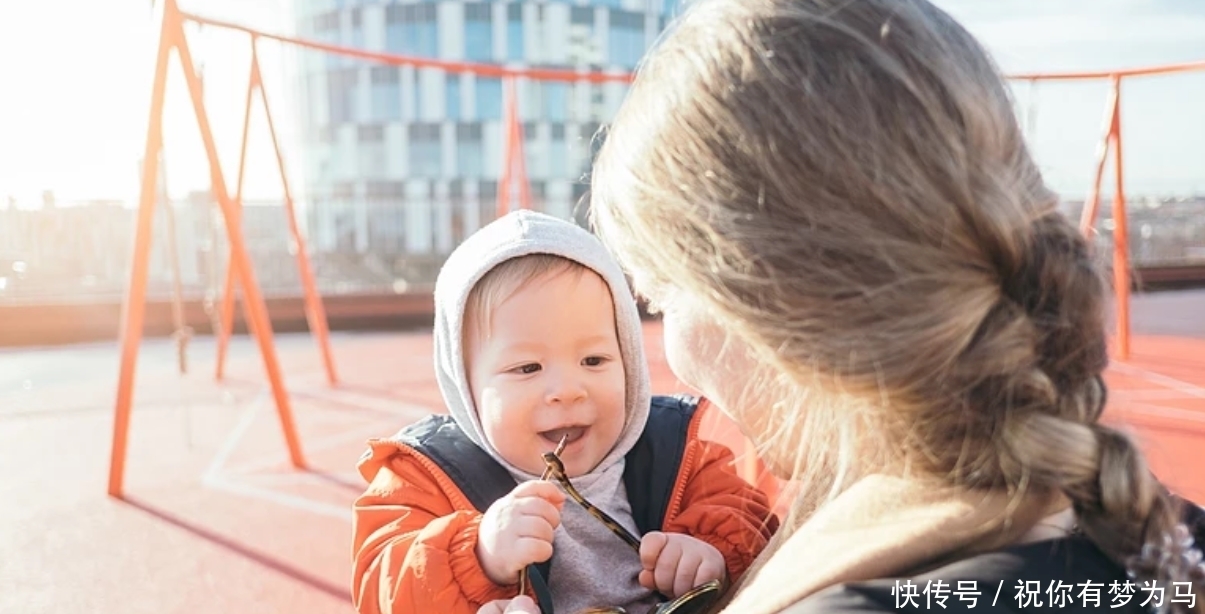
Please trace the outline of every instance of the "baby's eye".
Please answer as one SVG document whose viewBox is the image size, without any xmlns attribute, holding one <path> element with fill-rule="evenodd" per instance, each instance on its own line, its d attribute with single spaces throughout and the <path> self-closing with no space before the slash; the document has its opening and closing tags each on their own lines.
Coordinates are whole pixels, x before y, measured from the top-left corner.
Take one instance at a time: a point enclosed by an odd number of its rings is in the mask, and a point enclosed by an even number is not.
<svg viewBox="0 0 1205 614">
<path fill-rule="evenodd" d="M 600 366 L 608 360 L 602 356 L 591 356 L 584 359 L 583 362 L 584 365 L 593 367 L 596 366 Z"/>
<path fill-rule="evenodd" d="M 541 365 L 537 363 L 528 363 L 517 368 L 516 371 L 522 374 L 532 374 L 537 372 L 541 370 Z"/>
</svg>

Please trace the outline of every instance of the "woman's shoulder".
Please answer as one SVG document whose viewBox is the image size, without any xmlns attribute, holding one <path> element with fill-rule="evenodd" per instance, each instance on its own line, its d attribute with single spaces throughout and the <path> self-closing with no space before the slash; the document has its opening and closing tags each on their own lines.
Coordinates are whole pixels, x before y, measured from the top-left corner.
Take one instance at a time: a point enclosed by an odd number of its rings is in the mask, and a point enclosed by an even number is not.
<svg viewBox="0 0 1205 614">
<path fill-rule="evenodd" d="M 783 614 L 809 614 L 825 612 L 1013 612 L 1021 610 L 1072 612 L 1106 611 L 1127 614 L 1147 611 L 1143 604 L 1152 605 L 1160 587 L 1144 587 L 1127 580 L 1123 569 L 1110 560 L 1088 540 L 1080 536 L 1032 543 L 968 557 L 912 576 L 843 584 L 829 588 L 783 610 Z M 1174 595 L 1168 586 L 1160 598 L 1167 600 Z"/>
</svg>

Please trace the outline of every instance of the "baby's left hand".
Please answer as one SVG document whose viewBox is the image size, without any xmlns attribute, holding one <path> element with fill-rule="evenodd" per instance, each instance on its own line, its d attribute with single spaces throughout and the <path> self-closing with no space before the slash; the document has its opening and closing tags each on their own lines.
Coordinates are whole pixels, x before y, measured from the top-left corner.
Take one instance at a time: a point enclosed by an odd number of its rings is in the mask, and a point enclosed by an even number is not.
<svg viewBox="0 0 1205 614">
<path fill-rule="evenodd" d="M 641 539 L 640 556 L 643 567 L 639 577 L 640 584 L 646 588 L 659 591 L 673 599 L 694 587 L 712 580 L 722 579 L 727 575 L 723 555 L 714 547 L 689 535 L 674 533 L 650 532 Z"/>
</svg>

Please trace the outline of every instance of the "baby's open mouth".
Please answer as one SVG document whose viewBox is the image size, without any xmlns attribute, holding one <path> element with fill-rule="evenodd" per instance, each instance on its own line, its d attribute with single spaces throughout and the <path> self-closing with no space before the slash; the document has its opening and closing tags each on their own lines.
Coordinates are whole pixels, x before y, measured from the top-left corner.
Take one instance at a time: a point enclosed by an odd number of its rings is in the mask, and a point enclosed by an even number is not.
<svg viewBox="0 0 1205 614">
<path fill-rule="evenodd" d="M 587 429 L 587 427 L 581 426 L 573 426 L 571 427 L 565 427 L 542 432 L 539 435 L 554 444 L 558 444 L 564 436 L 566 441 L 566 445 L 571 444 L 582 437 Z"/>
</svg>

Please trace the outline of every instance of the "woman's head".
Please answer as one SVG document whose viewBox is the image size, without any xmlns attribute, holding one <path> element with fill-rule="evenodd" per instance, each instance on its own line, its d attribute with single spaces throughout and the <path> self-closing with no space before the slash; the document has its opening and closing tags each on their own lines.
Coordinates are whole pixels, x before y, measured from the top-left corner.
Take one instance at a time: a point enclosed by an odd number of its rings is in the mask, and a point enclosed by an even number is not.
<svg viewBox="0 0 1205 614">
<path fill-rule="evenodd" d="M 954 20 L 924 0 L 697 0 L 649 56 L 609 132 L 594 170 L 592 208 L 595 228 L 633 274 L 637 290 L 664 306 L 670 366 L 735 417 L 775 464 L 825 492 L 837 492 L 846 478 L 868 471 L 904 470 L 963 486 L 1067 493 L 1075 503 L 1083 527 L 1107 552 L 1120 557 L 1137 551 L 1148 516 L 1159 526 L 1171 516 L 1138 455 L 1123 437 L 1097 423 L 1103 404 L 1105 290 L 1080 235 L 1057 211 L 1056 202 L 1025 147 L 1006 87 L 984 49 Z"/>
<path fill-rule="evenodd" d="M 687 12 L 649 59 L 602 147 L 595 171 L 593 204 L 597 229 L 633 272 L 637 289 L 664 308 L 670 333 L 687 323 L 713 322 L 712 330 L 731 332 L 723 345 L 731 355 L 749 350 L 774 367 L 755 378 L 759 391 L 785 383 L 864 404 L 934 412 L 947 428 L 960 416 L 980 420 L 963 406 L 1006 388 L 1027 394 L 1012 405 L 1053 403 L 1055 380 L 1068 392 L 1089 394 L 1106 360 L 1101 315 L 1103 291 L 1078 238 L 1055 211 L 1056 202 L 1025 150 L 1005 87 L 982 48 L 952 20 L 928 3 L 879 0 L 855 2 L 702 0 Z M 1043 365 L 1037 306 L 1022 277 L 1042 273 L 1057 285 L 1043 303 L 1043 322 L 1077 358 Z M 707 356 L 682 376 L 722 401 L 757 399 L 726 390 Z"/>
</svg>

